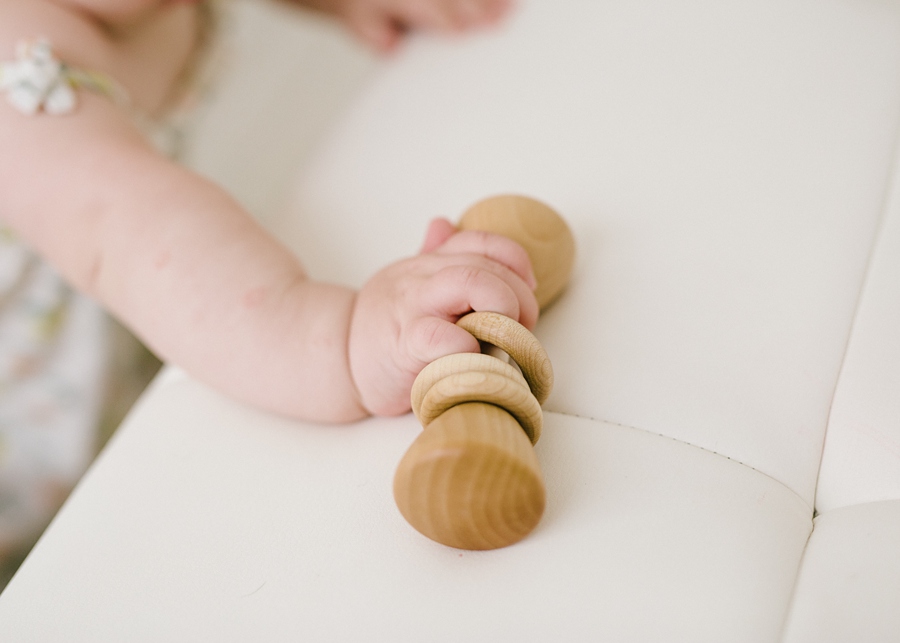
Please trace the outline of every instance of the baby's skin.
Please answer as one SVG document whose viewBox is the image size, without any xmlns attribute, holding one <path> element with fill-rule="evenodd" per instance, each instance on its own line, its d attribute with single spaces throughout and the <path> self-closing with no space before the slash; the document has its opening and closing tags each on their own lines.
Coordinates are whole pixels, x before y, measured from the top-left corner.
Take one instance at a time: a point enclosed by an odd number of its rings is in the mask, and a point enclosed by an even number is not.
<svg viewBox="0 0 900 643">
<path fill-rule="evenodd" d="M 429 362 L 445 354 L 478 351 L 478 342 L 453 322 L 471 310 L 500 312 L 532 328 L 539 313 L 532 292 L 535 284 L 527 255 L 516 243 L 492 234 L 456 231 L 447 220 L 437 219 L 429 225 L 421 253 L 382 269 L 359 290 L 309 279 L 297 257 L 261 228 L 223 189 L 154 151 L 126 111 L 107 98 L 82 89 L 75 112 L 68 115 L 24 115 L 0 99 L 0 219 L 78 289 L 102 303 L 164 360 L 177 364 L 197 378 L 247 403 L 294 418 L 343 423 L 373 414 L 394 415 L 409 410 L 409 392 L 416 374 Z M 186 0 L 0 0 L 0 60 L 12 60 L 17 41 L 44 35 L 53 43 L 56 55 L 71 66 L 105 72 L 124 85 L 135 107 L 148 114 L 160 112 L 195 44 L 197 6 Z M 392 49 L 410 29 L 454 30 L 491 24 L 507 10 L 504 0 L 312 0 L 307 4 L 336 14 L 377 49 Z"/>
</svg>

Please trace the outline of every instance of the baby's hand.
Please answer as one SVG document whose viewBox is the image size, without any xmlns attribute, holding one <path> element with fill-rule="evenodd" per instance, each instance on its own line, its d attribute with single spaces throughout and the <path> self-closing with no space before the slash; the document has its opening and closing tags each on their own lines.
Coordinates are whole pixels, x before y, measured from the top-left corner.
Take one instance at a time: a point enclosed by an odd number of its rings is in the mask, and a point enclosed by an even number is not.
<svg viewBox="0 0 900 643">
<path fill-rule="evenodd" d="M 390 51 L 399 43 L 405 33 L 414 30 L 453 32 L 494 24 L 504 16 L 511 6 L 513 0 L 305 0 L 306 4 L 335 14 L 341 18 L 354 33 L 369 45 L 380 51 Z"/>
<path fill-rule="evenodd" d="M 535 281 L 527 254 L 518 244 L 502 236 L 476 231 L 457 232 L 447 220 L 439 219 L 431 223 L 421 255 L 394 264 L 377 273 L 358 293 L 350 329 L 349 348 L 350 369 L 364 408 L 376 415 L 398 415 L 409 410 L 412 384 L 419 371 L 432 361 L 447 354 L 479 351 L 479 342 L 471 335 L 454 324 L 459 318 L 472 311 L 500 312 L 531 329 L 537 321 L 538 307 L 533 294 Z"/>
</svg>

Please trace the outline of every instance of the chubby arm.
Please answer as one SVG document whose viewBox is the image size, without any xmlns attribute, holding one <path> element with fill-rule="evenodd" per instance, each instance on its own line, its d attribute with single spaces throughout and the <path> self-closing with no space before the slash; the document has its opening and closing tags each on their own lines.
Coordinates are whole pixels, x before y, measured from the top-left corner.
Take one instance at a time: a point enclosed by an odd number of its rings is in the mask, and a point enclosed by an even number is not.
<svg viewBox="0 0 900 643">
<path fill-rule="evenodd" d="M 523 250 L 508 240 L 479 233 L 455 233 L 446 222 L 433 224 L 424 253 L 379 271 L 361 292 L 308 279 L 296 257 L 270 236 L 222 189 L 154 152 L 120 109 L 102 97 L 81 91 L 78 112 L 68 116 L 25 116 L 0 103 L 0 217 L 79 289 L 99 300 L 165 360 L 178 364 L 198 378 L 250 404 L 294 417 L 335 422 L 351 421 L 371 413 L 392 414 L 407 411 L 409 388 L 416 373 L 431 359 L 457 350 L 477 350 L 477 343 L 451 323 L 468 310 L 496 310 L 532 326 L 537 317 L 528 262 Z M 69 48 L 89 61 L 92 55 L 71 42 Z M 12 51 L 12 43 L 0 33 L 0 50 Z"/>
<path fill-rule="evenodd" d="M 289 415 L 337 421 L 352 420 L 365 414 L 349 374 L 346 348 L 355 293 L 345 288 L 310 282 L 294 256 L 269 236 L 222 190 L 162 157 L 148 147 L 112 107 L 86 98 L 77 117 L 22 117 L 3 106 L 0 118 L 0 187 L 4 217 L 33 248 L 50 261 L 77 288 L 99 300 L 159 354 L 212 385 L 256 405 Z"/>
</svg>

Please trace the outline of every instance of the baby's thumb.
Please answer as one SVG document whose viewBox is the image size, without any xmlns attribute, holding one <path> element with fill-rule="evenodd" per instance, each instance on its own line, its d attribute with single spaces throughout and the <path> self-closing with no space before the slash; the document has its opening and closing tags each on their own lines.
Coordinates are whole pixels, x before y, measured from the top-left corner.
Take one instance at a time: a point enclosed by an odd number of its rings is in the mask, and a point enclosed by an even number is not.
<svg viewBox="0 0 900 643">
<path fill-rule="evenodd" d="M 426 254 L 432 252 L 442 245 L 459 230 L 448 220 L 443 218 L 436 218 L 430 222 L 420 254 Z"/>
</svg>

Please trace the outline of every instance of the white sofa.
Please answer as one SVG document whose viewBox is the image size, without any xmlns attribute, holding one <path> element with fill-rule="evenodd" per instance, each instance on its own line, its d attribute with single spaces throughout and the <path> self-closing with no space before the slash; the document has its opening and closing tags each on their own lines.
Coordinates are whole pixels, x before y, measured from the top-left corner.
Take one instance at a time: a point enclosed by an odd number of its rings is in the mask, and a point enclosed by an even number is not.
<svg viewBox="0 0 900 643">
<path fill-rule="evenodd" d="M 430 542 L 403 522 L 390 497 L 392 469 L 420 429 L 413 418 L 378 419 L 339 429 L 291 422 L 242 407 L 186 378 L 172 376 L 157 383 L 95 466 L 0 601 L 0 631 L 30 640 L 164 640 L 445 641 L 900 641 L 900 185 L 896 151 L 900 126 L 900 2 L 892 0 L 522 0 L 512 20 L 499 31 L 454 41 L 420 39 L 379 71 L 299 178 L 281 232 L 316 276 L 360 285 L 376 268 L 416 250 L 430 216 L 456 216 L 474 201 L 498 192 L 526 193 L 550 203 L 570 221 L 580 247 L 574 277 L 567 294 L 543 315 L 536 332 L 554 362 L 556 379 L 537 452 L 546 477 L 549 504 L 542 523 L 524 542 L 493 552 L 461 552 Z"/>
</svg>

